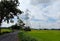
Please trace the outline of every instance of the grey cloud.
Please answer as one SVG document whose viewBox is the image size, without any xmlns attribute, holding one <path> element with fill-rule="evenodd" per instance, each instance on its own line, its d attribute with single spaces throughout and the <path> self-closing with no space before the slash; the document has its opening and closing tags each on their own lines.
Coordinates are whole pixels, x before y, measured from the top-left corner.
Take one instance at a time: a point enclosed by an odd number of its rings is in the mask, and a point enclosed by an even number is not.
<svg viewBox="0 0 60 41">
<path fill-rule="evenodd" d="M 48 4 L 52 1 L 50 0 L 31 0 L 31 4 L 33 5 L 44 4 Z"/>
</svg>

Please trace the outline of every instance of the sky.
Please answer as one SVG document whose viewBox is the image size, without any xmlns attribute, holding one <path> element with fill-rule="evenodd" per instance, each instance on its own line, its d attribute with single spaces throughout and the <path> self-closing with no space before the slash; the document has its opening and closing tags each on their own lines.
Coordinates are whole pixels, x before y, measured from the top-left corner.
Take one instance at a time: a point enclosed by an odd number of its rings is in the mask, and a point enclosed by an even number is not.
<svg viewBox="0 0 60 41">
<path fill-rule="evenodd" d="M 7 21 L 4 22 L 3 20 L 2 23 L 1 27 L 8 27 L 16 24 L 17 22 L 18 21 L 16 15 L 13 20 L 14 20 L 14 23 L 9 23 L 11 22 L 7 23 Z"/>
<path fill-rule="evenodd" d="M 23 21 L 27 20 L 25 19 L 24 19 L 23 15 L 24 17 L 26 13 L 26 9 L 30 10 L 29 11 L 28 14 L 29 12 L 29 17 L 28 22 L 32 29 L 33 28 L 39 28 L 37 29 L 42 28 L 40 29 L 46 28 L 51 29 L 52 28 L 59 29 L 60 27 L 60 0 L 19 0 L 20 4 L 20 6 L 18 8 L 22 10 L 24 13 L 21 15 L 21 19 L 23 16 Z M 16 20 L 16 19 L 15 18 L 15 20 Z M 15 21 L 15 23 L 16 23 L 16 22 Z M 4 24 L 4 23 L 3 22 L 3 24 Z"/>
</svg>

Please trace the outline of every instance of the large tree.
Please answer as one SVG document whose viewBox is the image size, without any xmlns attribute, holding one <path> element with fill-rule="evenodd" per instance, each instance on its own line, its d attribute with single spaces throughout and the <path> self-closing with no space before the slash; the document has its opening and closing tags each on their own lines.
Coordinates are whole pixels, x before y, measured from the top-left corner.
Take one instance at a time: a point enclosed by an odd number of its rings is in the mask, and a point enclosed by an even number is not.
<svg viewBox="0 0 60 41">
<path fill-rule="evenodd" d="M 22 13 L 22 11 L 16 7 L 20 5 L 19 4 L 18 0 L 1 0 L 0 3 L 0 33 L 1 31 L 1 24 L 4 19 L 5 22 L 6 20 L 8 24 L 9 22 L 9 20 L 13 18 L 15 17 L 13 16 L 17 16 L 17 15 Z"/>
<path fill-rule="evenodd" d="M 17 25 L 22 28 L 23 28 L 25 24 L 18 16 L 18 20 Z"/>
</svg>

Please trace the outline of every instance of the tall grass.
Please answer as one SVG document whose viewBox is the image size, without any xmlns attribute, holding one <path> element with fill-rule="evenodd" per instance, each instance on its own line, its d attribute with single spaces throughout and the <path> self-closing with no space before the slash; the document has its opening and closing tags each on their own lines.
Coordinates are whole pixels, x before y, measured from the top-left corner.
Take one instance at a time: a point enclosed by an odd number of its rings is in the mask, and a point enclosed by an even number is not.
<svg viewBox="0 0 60 41">
<path fill-rule="evenodd" d="M 38 41 L 36 39 L 31 37 L 25 32 L 21 32 L 18 34 L 19 40 L 20 41 Z"/>
<path fill-rule="evenodd" d="M 1 35 L 3 35 L 3 34 L 12 32 L 12 30 L 10 29 L 5 29 L 7 28 L 3 29 L 5 28 L 1 28 Z"/>
</svg>

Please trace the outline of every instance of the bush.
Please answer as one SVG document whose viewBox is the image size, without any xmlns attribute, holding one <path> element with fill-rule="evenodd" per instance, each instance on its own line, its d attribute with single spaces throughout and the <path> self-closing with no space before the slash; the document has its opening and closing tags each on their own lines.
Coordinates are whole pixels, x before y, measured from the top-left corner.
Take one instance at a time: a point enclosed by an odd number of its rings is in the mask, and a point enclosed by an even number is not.
<svg viewBox="0 0 60 41">
<path fill-rule="evenodd" d="M 11 33 L 7 31 L 5 32 L 3 32 L 3 34 L 7 33 Z"/>
<path fill-rule="evenodd" d="M 28 26 L 29 27 L 25 27 L 24 30 L 27 31 L 31 31 L 31 28 Z"/>
<path fill-rule="evenodd" d="M 3 31 L 0 35 L 6 34 L 11 32 L 6 31 L 4 33 Z"/>
<path fill-rule="evenodd" d="M 34 38 L 29 37 L 31 36 L 25 34 L 24 32 L 20 32 L 18 38 L 19 36 L 20 41 L 38 41 Z"/>
</svg>

